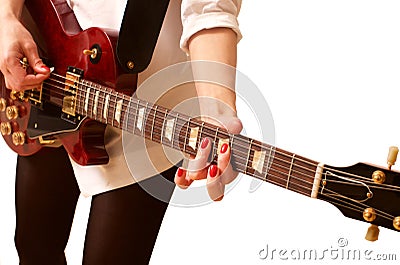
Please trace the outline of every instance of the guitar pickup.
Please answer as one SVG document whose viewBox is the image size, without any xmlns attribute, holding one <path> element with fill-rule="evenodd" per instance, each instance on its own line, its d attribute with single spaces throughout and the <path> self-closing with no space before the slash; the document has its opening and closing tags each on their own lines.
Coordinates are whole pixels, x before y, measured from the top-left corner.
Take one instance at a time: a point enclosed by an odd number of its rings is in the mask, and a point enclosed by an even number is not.
<svg viewBox="0 0 400 265">
<path fill-rule="evenodd" d="M 64 93 L 62 107 L 62 112 L 68 115 L 75 117 L 76 115 L 76 100 L 78 87 L 80 80 L 83 75 L 83 70 L 76 68 L 72 67 L 68 67 L 68 70 L 66 74 Z"/>
</svg>

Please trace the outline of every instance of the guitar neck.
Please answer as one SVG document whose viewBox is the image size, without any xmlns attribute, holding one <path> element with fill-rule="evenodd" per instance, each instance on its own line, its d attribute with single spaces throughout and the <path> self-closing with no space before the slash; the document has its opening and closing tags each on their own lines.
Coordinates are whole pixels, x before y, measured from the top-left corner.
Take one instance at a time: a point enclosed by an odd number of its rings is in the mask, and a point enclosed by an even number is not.
<svg viewBox="0 0 400 265">
<path fill-rule="evenodd" d="M 242 135 L 229 134 L 225 129 L 168 109 L 124 94 L 83 79 L 78 87 L 76 100 L 77 104 L 76 112 L 87 117 L 123 130 L 169 147 L 189 155 L 196 155 L 201 141 L 205 136 L 213 141 L 212 155 L 215 163 L 222 144 L 227 143 L 231 146 L 231 162 L 234 169 L 239 172 L 257 178 L 310 197 L 316 197 L 318 192 L 318 184 L 314 181 L 320 179 L 319 174 L 321 170 L 316 162 Z"/>
</svg>

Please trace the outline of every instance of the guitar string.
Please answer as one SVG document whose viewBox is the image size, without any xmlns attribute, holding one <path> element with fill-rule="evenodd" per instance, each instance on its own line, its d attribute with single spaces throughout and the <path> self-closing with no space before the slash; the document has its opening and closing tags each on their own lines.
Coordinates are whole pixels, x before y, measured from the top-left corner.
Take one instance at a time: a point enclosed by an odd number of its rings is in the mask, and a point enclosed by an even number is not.
<svg viewBox="0 0 400 265">
<path fill-rule="evenodd" d="M 308 161 L 301 161 L 301 156 L 299 160 L 302 162 L 309 163 Z M 292 154 L 287 155 L 285 154 L 284 154 L 285 155 L 289 157 L 290 156 L 291 158 Z M 64 90 L 64 88 L 56 87 L 63 90 Z M 186 123 L 186 122 L 185 120 L 183 125 L 187 124 Z M 136 112 L 137 110 L 134 108 L 133 110 Z M 225 132 L 221 131 L 222 134 Z M 261 147 L 263 146 L 259 145 L 258 146 Z M 366 179 L 364 180 L 370 180 L 368 179 L 364 178 Z M 230 137 L 228 134 L 227 137 Z M 257 144 L 254 145 L 256 146 L 258 145 Z M 193 123 L 196 124 L 196 122 Z M 313 165 L 315 164 L 310 164 Z M 125 106 L 127 106 L 126 104 Z M 124 110 L 123 112 L 125 112 Z M 160 125 L 162 125 L 161 123 Z M 198 125 L 200 125 L 199 123 Z M 214 136 L 213 134 L 212 136 Z M 275 151 L 276 153 L 276 150 Z"/>
<path fill-rule="evenodd" d="M 361 176 L 357 176 L 362 178 L 364 177 Z M 309 161 L 303 161 L 307 163 Z M 307 169 L 305 170 L 311 170 L 309 169 L 305 168 Z M 366 179 L 365 177 L 365 179 L 369 181 L 369 179 Z M 186 123 L 186 122 L 187 121 L 183 122 Z M 60 89 L 62 89 L 61 87 Z M 212 136 L 214 136 L 213 134 Z M 245 155 L 244 153 L 243 155 Z M 302 174 L 301 172 L 300 174 Z M 396 188 L 395 186 L 394 188 Z M 239 151 L 240 151 L 240 150 L 239 149 Z M 265 169 L 265 168 L 264 167 L 264 169 Z"/>
<path fill-rule="evenodd" d="M 203 133 L 206 137 L 210 137 L 210 138 L 214 137 L 214 134 Z M 238 150 L 237 148 L 236 153 L 241 153 L 241 155 L 245 155 L 248 153 L 242 152 L 239 148 Z M 155 125 L 162 126 L 163 124 L 164 123 L 160 123 L 157 121 L 156 120 Z M 297 166 L 300 167 L 305 170 L 309 170 L 310 169 L 301 166 Z M 305 175 L 304 173 L 300 172 L 297 173 Z M 246 147 L 248 146 L 241 145 L 241 147 Z M 157 135 L 154 136 L 163 136 L 159 134 Z M 287 162 L 283 160 L 281 160 L 284 162 Z M 310 172 L 313 172 L 311 169 Z M 285 174 L 283 171 L 282 174 Z M 253 158 L 252 156 L 249 157 Z M 47 94 L 45 93 L 44 93 L 45 95 Z M 129 128 L 128 131 L 130 131 Z M 239 157 L 241 157 L 240 155 Z M 294 172 L 296 172 L 295 170 Z M 310 181 L 309 183 L 311 183 Z M 237 143 L 237 140 L 236 141 Z"/>
<path fill-rule="evenodd" d="M 63 79 L 65 79 L 71 81 L 71 82 L 75 82 L 75 80 L 72 80 L 64 77 L 60 75 L 58 75 L 54 73 L 53 74 Z M 78 83 L 85 87 L 90 88 L 94 88 L 87 85 L 89 84 L 84 84 L 83 82 L 80 82 Z M 99 88 L 95 88 L 93 89 L 98 89 L 102 88 L 104 89 L 107 87 L 104 87 L 100 85 L 99 84 Z M 78 87 L 74 87 L 77 89 L 79 89 L 83 91 L 83 90 Z M 99 98 L 102 98 L 102 96 L 100 93 Z M 260 145 L 256 145 L 254 146 L 263 147 Z M 93 83 L 89 81 L 85 81 L 88 82 L 93 84 Z M 128 105 L 124 105 L 127 106 L 131 103 L 129 101 Z M 307 163 L 309 161 L 303 161 Z M 138 110 L 134 109 L 135 112 Z M 289 156 L 291 157 L 291 153 Z M 111 108 L 113 108 L 112 105 Z M 62 89 L 64 88 L 59 88 Z M 89 101 L 90 103 L 90 98 Z M 142 106 L 145 107 L 147 106 Z M 115 103 L 114 101 L 113 103 Z M 200 125 L 199 123 L 198 125 Z"/>
<path fill-rule="evenodd" d="M 373 182 L 369 185 L 367 185 L 369 188 L 380 189 L 382 190 L 395 191 L 399 189 L 396 189 L 388 187 L 381 188 L 381 187 L 379 186 L 383 184 L 378 184 Z M 334 183 L 343 184 L 354 185 L 358 185 L 360 184 L 348 182 L 336 180 L 329 180 L 330 182 Z"/>
<path fill-rule="evenodd" d="M 334 196 L 330 194 L 323 194 L 321 190 L 318 194 L 323 195 L 328 197 L 332 199 L 340 202 L 343 206 L 347 204 L 352 206 L 354 211 L 359 211 L 357 212 L 363 213 L 365 209 L 369 208 L 370 206 L 365 204 L 361 202 L 356 202 L 361 205 L 362 206 L 360 206 L 353 204 L 350 202 L 342 200 L 342 198 L 348 198 L 348 197 L 340 195 L 340 194 L 329 189 L 325 188 L 325 190 L 332 192 L 334 194 L 338 195 L 339 196 Z M 395 216 L 388 213 L 384 211 L 377 209 L 375 209 L 376 215 L 389 220 L 393 220 Z M 351 201 L 356 201 L 353 199 L 348 199 Z M 322 191 L 322 186 L 321 189 Z"/>
<path fill-rule="evenodd" d="M 226 133 L 222 131 L 220 131 L 220 134 L 224 134 L 225 133 L 226 137 L 232 137 L 232 135 L 228 135 L 228 133 Z M 180 124 L 178 125 L 184 126 L 186 123 L 185 119 L 182 124 Z M 205 136 L 214 137 L 214 134 L 208 134 Z M 259 147 L 263 147 L 262 146 L 257 144 L 253 144 L 253 146 Z M 53 86 L 59 89 L 64 90 L 64 88 Z M 246 144 L 239 147 L 247 148 Z M 161 126 L 164 124 L 156 124 Z M 53 84 L 47 83 L 48 85 L 52 85 Z M 138 110 L 134 109 L 135 112 L 138 112 L 136 111 Z M 301 161 L 302 163 L 301 159 L 297 159 Z M 127 111 L 123 111 L 121 112 L 125 112 Z M 177 122 L 179 123 L 179 119 Z M 272 148 L 274 147 L 270 147 L 268 148 Z M 245 155 L 244 153 L 241 154 Z M 195 121 L 194 124 L 196 124 Z M 239 150 L 238 150 L 239 152 L 241 151 Z M 311 164 L 311 165 L 315 166 L 312 164 Z M 93 106 L 95 105 L 90 105 Z M 160 115 L 159 118 L 161 117 Z M 104 119 L 99 119 L 102 120 Z M 129 127 L 128 130 L 129 132 Z M 238 140 L 237 138 L 236 141 Z M 200 125 L 199 123 L 198 125 Z M 276 152 L 275 150 L 274 152 Z M 305 162 L 307 161 L 303 161 Z M 193 124 L 193 121 L 192 122 Z M 291 156 L 290 157 L 291 159 Z"/>
<path fill-rule="evenodd" d="M 308 196 L 309 194 L 307 193 L 302 192 L 304 191 L 297 190 L 297 192 L 304 194 Z M 267 179 L 263 179 L 262 177 L 262 180 L 265 180 L 269 182 L 274 182 L 274 181 Z M 305 187 L 295 183 L 293 183 L 293 185 L 299 186 L 303 188 Z M 286 175 L 286 173 L 285 172 L 277 171 L 276 172 Z M 275 177 L 282 180 L 287 180 L 285 179 L 284 179 L 275 175 Z M 275 182 L 277 185 L 282 186 L 284 186 L 281 183 Z M 352 199 L 345 196 L 342 196 L 348 198 L 349 200 L 353 200 Z M 299 179 L 300 181 L 304 181 L 303 179 Z M 274 170 L 272 167 L 270 170 Z M 156 111 L 154 116 L 155 116 L 157 112 Z M 272 176 L 274 175 L 270 174 L 268 174 Z M 339 199 L 335 198 L 333 198 L 337 200 Z M 306 170 L 309 170 L 307 167 Z M 309 161 L 305 161 L 303 162 L 307 162 Z M 327 195 L 331 197 L 333 196 Z M 302 172 L 299 173 L 303 174 Z M 285 162 L 284 160 L 283 162 Z M 278 165 L 280 165 L 279 163 Z M 255 177 L 254 175 L 253 177 Z M 309 184 L 311 184 L 310 182 Z M 344 203 L 346 203 L 345 201 Z M 185 122 L 186 124 L 186 121 Z M 342 202 L 343 204 L 343 201 Z"/>
<path fill-rule="evenodd" d="M 366 178 L 361 176 L 357 176 L 360 178 L 363 178 L 369 181 L 370 180 Z M 82 84 L 82 85 L 87 87 L 87 84 L 80 83 Z M 57 87 L 60 88 L 58 89 L 65 90 L 64 88 Z M 55 80 L 52 81 L 60 82 L 61 81 Z M 308 161 L 304 161 L 302 162 L 309 163 Z M 311 171 L 311 170 L 306 168 L 305 170 L 307 170 Z M 393 189 L 395 189 L 398 187 L 393 187 Z M 288 155 L 284 154 L 282 154 L 287 156 L 289 157 Z M 343 172 L 341 172 L 340 170 L 339 172 L 343 174 Z M 98 89 L 99 88 L 94 88 L 94 89 Z M 349 174 L 346 172 L 344 172 L 344 173 Z M 286 174 L 284 173 L 282 172 L 282 174 Z M 83 91 L 82 89 L 79 90 Z M 186 123 L 186 121 L 183 122 Z M 130 101 L 129 104 L 131 103 Z M 386 185 L 389 186 L 391 185 Z M 71 81 L 73 81 L 72 79 Z M 92 86 L 91 88 L 93 88 Z M 98 87 L 100 88 L 102 87 Z M 103 88 L 105 88 L 104 86 Z M 79 89 L 78 87 L 77 89 Z M 130 97 L 129 99 L 131 99 Z M 125 106 L 127 106 L 126 104 Z M 214 136 L 213 134 L 212 136 Z M 301 172 L 300 174 L 302 174 Z"/>
<path fill-rule="evenodd" d="M 309 191 L 313 189 L 309 187 L 303 186 L 296 183 L 292 183 L 292 187 L 294 185 L 308 190 Z M 299 190 L 300 189 L 296 189 L 297 192 L 303 194 L 309 195 L 309 194 Z M 276 171 L 274 172 L 280 173 L 286 175 L 286 172 L 277 171 L 272 168 L 271 170 Z M 277 177 L 278 179 L 286 181 L 286 179 L 284 179 L 275 175 L 276 179 Z M 284 187 L 285 186 L 281 183 L 279 183 L 279 187 L 280 186 Z M 269 175 L 272 176 L 274 176 L 274 175 L 270 173 Z M 299 180 L 305 182 L 303 181 L 305 180 L 301 179 Z M 282 167 L 279 163 L 278 165 L 281 167 Z M 276 182 L 277 183 L 278 185 L 278 182 Z"/>
<path fill-rule="evenodd" d="M 300 179 L 294 176 L 291 176 L 292 179 L 302 181 L 308 184 L 312 185 L 312 183 L 307 181 L 303 179 Z M 234 157 L 236 157 L 238 162 L 240 163 L 239 159 L 240 160 L 244 160 L 246 163 L 242 163 L 242 165 L 245 165 L 247 162 L 244 158 L 242 159 L 242 156 L 234 155 Z M 307 175 L 302 172 L 297 172 L 296 170 L 292 170 L 292 174 L 298 173 L 307 177 L 309 176 Z M 276 170 L 275 171 L 283 175 L 288 175 L 286 174 L 288 173 Z M 279 164 L 281 163 L 276 163 L 277 166 L 281 168 L 285 168 L 284 165 Z M 313 189 L 310 187 L 304 186 L 302 187 L 311 191 Z M 286 181 L 287 179 L 282 178 L 280 177 L 281 180 Z M 205 135 L 211 137 L 215 135 Z M 162 126 L 162 124 L 155 124 L 158 125 Z M 308 169 L 303 167 L 303 169 L 308 170 Z M 285 163 L 287 161 L 281 160 Z M 242 155 L 245 155 L 245 153 L 242 153 Z M 155 136 L 159 136 L 161 135 L 157 135 Z"/>
</svg>

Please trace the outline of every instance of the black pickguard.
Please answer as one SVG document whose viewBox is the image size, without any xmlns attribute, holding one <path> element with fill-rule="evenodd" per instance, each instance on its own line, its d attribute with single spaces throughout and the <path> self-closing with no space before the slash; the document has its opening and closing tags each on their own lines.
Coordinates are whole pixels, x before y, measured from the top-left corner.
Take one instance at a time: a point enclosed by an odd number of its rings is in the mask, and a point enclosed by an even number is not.
<svg viewBox="0 0 400 265">
<path fill-rule="evenodd" d="M 27 132 L 29 138 L 37 138 L 41 136 L 49 136 L 67 132 L 71 132 L 77 130 L 84 118 L 79 119 L 74 117 L 68 118 L 66 114 L 62 112 L 61 107 L 53 105 L 54 104 L 44 103 L 40 108 L 32 104 L 28 123 Z"/>
</svg>

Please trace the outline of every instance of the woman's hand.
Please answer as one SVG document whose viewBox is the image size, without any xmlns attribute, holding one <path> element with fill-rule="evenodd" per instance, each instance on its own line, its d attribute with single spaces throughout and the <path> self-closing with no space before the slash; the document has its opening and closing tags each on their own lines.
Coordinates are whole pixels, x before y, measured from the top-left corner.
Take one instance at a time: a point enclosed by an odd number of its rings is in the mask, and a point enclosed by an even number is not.
<svg viewBox="0 0 400 265">
<path fill-rule="evenodd" d="M 23 26 L 17 18 L 11 17 L 0 19 L 0 37 L 0 69 L 4 77 L 7 88 L 18 91 L 29 89 L 32 89 L 39 86 L 43 81 L 49 77 L 50 69 L 43 63 L 38 54 L 37 46 L 28 30 Z M 25 56 L 28 60 L 28 62 L 34 73 L 29 73 L 21 66 L 21 61 Z"/>
<path fill-rule="evenodd" d="M 238 173 L 234 171 L 230 162 L 231 149 L 229 144 L 227 143 L 220 145 L 220 150 L 218 150 L 218 159 L 216 164 L 211 163 L 208 161 L 209 155 L 212 150 L 212 147 L 217 143 L 213 143 L 213 139 L 206 137 L 201 140 L 199 145 L 197 154 L 195 157 L 191 157 L 186 167 L 180 167 L 177 171 L 175 177 L 175 183 L 181 188 L 186 189 L 196 180 L 201 180 L 205 179 L 207 180 L 206 184 L 208 193 L 211 199 L 215 201 L 218 201 L 222 199 L 224 195 L 225 185 L 230 183 L 237 177 Z M 238 134 L 242 129 L 242 124 L 236 116 L 220 116 L 212 122 L 208 119 L 205 121 L 225 128 L 229 133 Z"/>
</svg>

